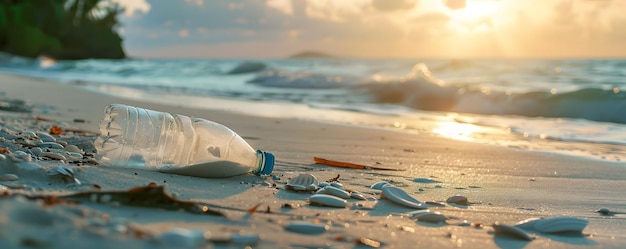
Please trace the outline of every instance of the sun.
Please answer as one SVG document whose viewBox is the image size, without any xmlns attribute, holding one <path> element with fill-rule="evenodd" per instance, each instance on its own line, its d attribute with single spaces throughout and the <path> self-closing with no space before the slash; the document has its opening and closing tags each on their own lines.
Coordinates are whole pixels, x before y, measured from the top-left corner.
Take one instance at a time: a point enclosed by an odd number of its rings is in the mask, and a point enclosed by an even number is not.
<svg viewBox="0 0 626 249">
<path fill-rule="evenodd" d="M 451 10 L 451 18 L 455 21 L 463 24 L 472 28 L 489 28 L 493 26 L 493 22 L 494 18 L 498 11 L 500 5 L 500 1 L 496 0 L 466 0 L 464 7 L 456 8 Z"/>
</svg>

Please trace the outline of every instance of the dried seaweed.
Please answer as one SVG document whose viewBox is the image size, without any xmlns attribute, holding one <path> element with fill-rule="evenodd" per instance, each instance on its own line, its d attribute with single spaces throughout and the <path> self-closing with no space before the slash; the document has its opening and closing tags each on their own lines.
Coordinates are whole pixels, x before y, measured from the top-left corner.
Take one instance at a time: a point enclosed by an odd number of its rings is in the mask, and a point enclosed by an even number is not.
<svg viewBox="0 0 626 249">
<path fill-rule="evenodd" d="M 164 186 L 160 186 L 154 183 L 151 183 L 146 186 L 133 188 L 125 191 L 92 191 L 82 192 L 64 196 L 59 196 L 60 199 L 69 200 L 80 202 L 87 201 L 93 201 L 115 203 L 123 205 L 150 208 L 155 208 L 167 210 L 182 210 L 191 213 L 224 216 L 221 212 L 207 208 L 207 206 L 197 202 L 191 201 L 185 201 L 177 199 L 169 195 L 165 191 Z"/>
<path fill-rule="evenodd" d="M 211 205 L 198 202 L 180 200 L 168 195 L 165 191 L 164 186 L 160 186 L 154 183 L 151 183 L 145 186 L 133 188 L 123 191 L 98 191 L 100 190 L 82 192 L 66 195 L 48 195 L 30 196 L 22 194 L 12 194 L 8 192 L 0 193 L 0 198 L 8 198 L 18 196 L 23 196 L 32 200 L 42 200 L 46 206 L 65 204 L 77 205 L 85 202 L 114 203 L 121 205 L 148 208 L 153 208 L 167 210 L 181 210 L 189 213 L 198 214 L 202 214 L 220 216 L 225 216 L 222 212 L 209 208 Z"/>
</svg>

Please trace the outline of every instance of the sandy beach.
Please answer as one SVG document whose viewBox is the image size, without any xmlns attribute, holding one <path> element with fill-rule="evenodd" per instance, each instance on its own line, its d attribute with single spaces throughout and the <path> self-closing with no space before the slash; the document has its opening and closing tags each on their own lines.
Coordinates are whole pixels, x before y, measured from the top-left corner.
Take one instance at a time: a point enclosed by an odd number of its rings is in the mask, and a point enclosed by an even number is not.
<svg viewBox="0 0 626 249">
<path fill-rule="evenodd" d="M 0 166 L 0 248 L 321 248 L 626 248 L 626 168 L 624 164 L 451 140 L 424 133 L 419 134 L 303 120 L 258 117 L 215 110 L 203 110 L 140 102 L 108 96 L 85 90 L 80 83 L 59 84 L 50 81 L 0 73 L 0 104 L 12 100 L 23 100 L 32 107 L 31 113 L 0 109 L 2 132 Z M 246 175 L 214 179 L 183 176 L 150 171 L 102 166 L 90 158 L 93 152 L 91 143 L 97 134 L 105 105 L 119 103 L 213 120 L 233 129 L 254 147 L 275 153 L 276 165 L 271 176 Z M 305 173 L 311 174 L 321 181 L 335 179 L 347 190 L 361 192 L 368 200 L 350 199 L 346 208 L 311 206 L 308 201 L 313 192 L 295 192 L 284 187 L 290 179 Z M 582 233 L 566 234 L 527 231 L 533 240 L 524 240 L 506 233 L 494 232 L 493 224 L 513 225 L 528 218 L 546 218 L 569 216 L 589 221 Z M 82 159 L 62 161 L 33 155 L 32 147 L 15 141 L 27 131 L 48 133 L 54 125 L 64 130 L 54 138 L 84 150 Z M 411 218 L 414 209 L 381 198 L 380 191 L 369 186 L 382 181 L 390 183 L 421 201 L 443 202 L 444 206 L 432 206 L 428 210 L 443 214 L 448 220 L 432 223 Z M 162 202 L 145 202 L 143 208 L 121 201 L 126 190 L 150 185 L 142 190 L 158 191 L 157 186 L 163 186 L 166 194 L 181 202 L 207 208 L 220 215 L 181 210 L 167 210 Z M 314 157 L 400 170 L 347 169 L 314 164 Z M 453 195 L 467 196 L 468 205 L 444 203 Z M 72 169 L 74 177 L 51 175 L 60 166 Z M 304 231 L 291 228 L 302 223 L 320 225 Z M 596 212 L 602 208 L 609 209 L 607 214 Z"/>
</svg>

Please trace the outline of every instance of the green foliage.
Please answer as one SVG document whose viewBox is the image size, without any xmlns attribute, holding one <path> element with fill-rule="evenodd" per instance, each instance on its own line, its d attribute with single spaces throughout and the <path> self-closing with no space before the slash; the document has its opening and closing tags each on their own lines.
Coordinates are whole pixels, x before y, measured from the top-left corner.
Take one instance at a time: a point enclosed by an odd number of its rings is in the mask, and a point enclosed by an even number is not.
<svg viewBox="0 0 626 249">
<path fill-rule="evenodd" d="M 117 16 L 123 11 L 120 7 L 108 0 L 0 0 L 0 50 L 22 56 L 33 57 L 45 55 L 60 59 L 75 59 L 98 58 L 117 59 L 124 58 L 125 54 L 122 47 L 122 39 L 116 31 L 118 25 Z"/>
</svg>

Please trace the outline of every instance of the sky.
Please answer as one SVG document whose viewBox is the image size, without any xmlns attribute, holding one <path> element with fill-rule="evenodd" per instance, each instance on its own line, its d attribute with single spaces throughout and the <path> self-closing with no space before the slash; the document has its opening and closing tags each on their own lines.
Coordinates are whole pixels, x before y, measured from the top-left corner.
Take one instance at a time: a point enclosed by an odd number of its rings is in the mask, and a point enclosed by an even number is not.
<svg viewBox="0 0 626 249">
<path fill-rule="evenodd" d="M 119 27 L 127 54 L 132 57 L 155 58 L 282 58 L 303 51 L 317 51 L 344 57 L 367 58 L 560 58 L 587 58 L 626 57 L 626 0 L 169 0 L 165 1 L 147 0 L 112 0 L 126 7 Z"/>
</svg>

